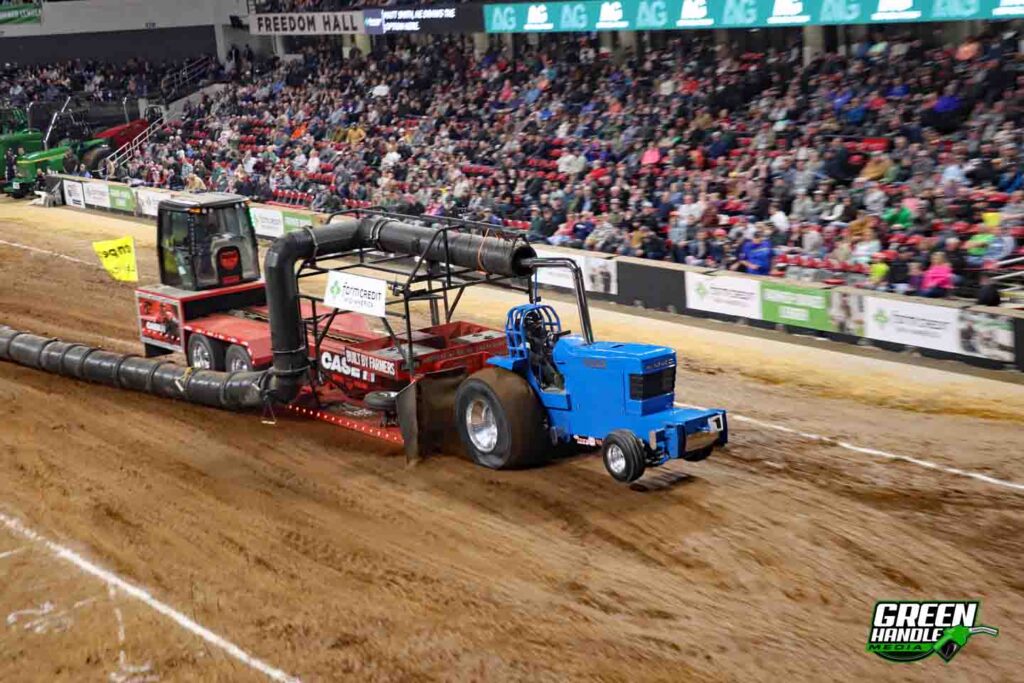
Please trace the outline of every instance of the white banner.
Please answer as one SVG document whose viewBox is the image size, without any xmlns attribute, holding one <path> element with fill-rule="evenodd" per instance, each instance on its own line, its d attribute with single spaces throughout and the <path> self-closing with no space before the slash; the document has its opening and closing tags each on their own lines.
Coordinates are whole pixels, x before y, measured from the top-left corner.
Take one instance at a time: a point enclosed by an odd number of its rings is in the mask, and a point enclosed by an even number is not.
<svg viewBox="0 0 1024 683">
<path fill-rule="evenodd" d="M 978 311 L 960 310 L 958 330 L 959 353 L 1004 362 L 1013 362 L 1015 358 L 1015 337 L 1013 320 L 1007 317 Z"/>
<path fill-rule="evenodd" d="M 284 224 L 284 220 L 282 211 L 278 209 L 259 207 L 250 207 L 250 213 L 256 235 L 260 237 L 271 237 L 276 238 L 281 236 L 285 233 Z"/>
<path fill-rule="evenodd" d="M 570 258 L 578 264 L 583 272 L 585 289 L 589 292 L 613 295 L 618 294 L 617 269 L 617 262 L 613 259 L 609 259 L 590 256 L 585 253 L 570 254 L 560 251 L 556 251 L 533 245 L 538 256 L 544 258 Z M 539 268 L 537 272 L 538 281 L 541 285 L 576 290 L 571 271 L 566 268 Z"/>
<path fill-rule="evenodd" d="M 94 182 L 86 182 L 84 185 L 84 195 L 85 203 L 90 206 L 95 206 L 110 209 L 110 199 L 108 187 L 106 183 Z"/>
<path fill-rule="evenodd" d="M 85 208 L 85 202 L 82 184 L 81 182 L 65 180 L 62 182 L 64 194 L 64 200 L 66 205 L 81 208 Z"/>
<path fill-rule="evenodd" d="M 386 313 L 386 298 L 387 284 L 384 280 L 360 276 L 336 271 L 329 272 L 324 297 L 324 303 L 336 309 L 356 312 L 379 317 L 384 317 Z"/>
<path fill-rule="evenodd" d="M 258 14 L 250 16 L 250 33 L 257 35 L 322 35 L 363 34 L 365 31 L 363 14 L 360 10 L 351 12 L 301 12 L 278 14 Z"/>
<path fill-rule="evenodd" d="M 685 272 L 686 306 L 692 309 L 758 320 L 762 319 L 760 283 L 758 279 L 729 276 L 716 276 Z"/>
<path fill-rule="evenodd" d="M 136 192 L 136 198 L 139 211 L 144 215 L 154 217 L 158 215 L 158 208 L 159 202 L 167 198 L 171 198 L 169 194 L 140 188 Z"/>
<path fill-rule="evenodd" d="M 868 338 L 911 346 L 959 354 L 958 327 L 960 308 L 912 302 L 896 299 L 867 296 L 865 311 L 865 334 Z"/>
</svg>

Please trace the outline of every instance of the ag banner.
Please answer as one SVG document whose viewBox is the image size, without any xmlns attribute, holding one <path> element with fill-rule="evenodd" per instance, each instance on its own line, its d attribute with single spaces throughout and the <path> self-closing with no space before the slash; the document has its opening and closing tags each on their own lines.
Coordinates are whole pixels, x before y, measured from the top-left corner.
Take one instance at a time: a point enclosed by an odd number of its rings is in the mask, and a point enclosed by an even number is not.
<svg viewBox="0 0 1024 683">
<path fill-rule="evenodd" d="M 30 4 L 16 4 L 13 6 L 0 6 L 0 25 L 5 24 L 39 24 L 42 20 L 42 5 L 41 0 Z"/>
<path fill-rule="evenodd" d="M 978 311 L 964 309 L 960 311 L 958 328 L 959 352 L 965 355 L 987 358 L 991 360 L 1012 363 L 1015 358 L 1016 345 L 1014 323 L 1010 317 Z"/>
<path fill-rule="evenodd" d="M 562 250 L 547 249 L 542 247 L 534 247 L 538 257 L 571 258 L 580 266 L 584 279 L 584 287 L 586 291 L 610 295 L 618 295 L 618 273 L 616 260 L 587 255 L 577 250 L 572 253 Z M 575 285 L 571 272 L 564 268 L 539 268 L 537 272 L 537 280 L 540 285 L 575 290 Z"/>
<path fill-rule="evenodd" d="M 872 339 L 915 347 L 960 354 L 958 327 L 961 310 L 957 307 L 914 302 L 893 297 L 866 296 L 865 301 L 865 336 Z"/>
<path fill-rule="evenodd" d="M 85 208 L 85 201 L 82 183 L 77 181 L 64 180 L 62 184 L 63 185 L 65 205 L 72 206 L 78 208 Z"/>
<path fill-rule="evenodd" d="M 88 206 L 104 208 L 110 208 L 110 196 L 107 184 L 102 182 L 86 182 L 84 185 L 84 192 L 85 202 Z"/>
<path fill-rule="evenodd" d="M 117 185 L 109 185 L 108 187 L 110 208 L 119 211 L 130 213 L 134 213 L 136 208 L 135 193 L 128 187 Z"/>
<path fill-rule="evenodd" d="M 625 30 L 665 30 L 851 24 L 1008 19 L 1024 16 L 1024 1 L 1020 0 L 604 0 L 588 0 L 579 2 L 560 2 L 509 4 L 490 4 L 483 6 L 487 33 Z"/>
<path fill-rule="evenodd" d="M 117 239 L 93 242 L 93 248 L 107 272 L 117 281 L 138 282 L 138 276 L 135 251 L 133 238 L 131 236 Z"/>
<path fill-rule="evenodd" d="M 283 219 L 283 228 L 285 233 L 313 226 L 313 217 L 307 214 L 289 211 L 281 211 Z"/>
<path fill-rule="evenodd" d="M 258 237 L 275 238 L 283 236 L 285 231 L 283 213 L 281 210 L 267 207 L 262 207 L 250 206 L 250 216 L 254 227 L 255 233 Z"/>
<path fill-rule="evenodd" d="M 831 299 L 830 289 L 806 287 L 766 280 L 761 285 L 761 303 L 763 320 L 777 323 L 824 331 L 837 331 L 829 315 Z"/>
<path fill-rule="evenodd" d="M 761 292 L 762 280 L 756 277 L 718 276 L 687 272 L 685 276 L 686 302 L 687 308 L 714 313 L 758 320 L 762 319 L 761 310 Z"/>
</svg>

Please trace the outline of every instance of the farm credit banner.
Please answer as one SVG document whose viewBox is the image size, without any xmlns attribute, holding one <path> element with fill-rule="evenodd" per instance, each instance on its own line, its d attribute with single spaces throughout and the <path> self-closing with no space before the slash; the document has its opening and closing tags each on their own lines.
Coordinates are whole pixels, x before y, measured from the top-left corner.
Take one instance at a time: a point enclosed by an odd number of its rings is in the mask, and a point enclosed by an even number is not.
<svg viewBox="0 0 1024 683">
<path fill-rule="evenodd" d="M 1024 18 L 1024 0 L 605 0 L 587 0 L 580 2 L 551 2 L 484 5 L 486 32 L 491 33 L 567 32 L 574 31 L 704 29 L 846 24 L 887 24 L 897 22 L 927 22 Z"/>
</svg>

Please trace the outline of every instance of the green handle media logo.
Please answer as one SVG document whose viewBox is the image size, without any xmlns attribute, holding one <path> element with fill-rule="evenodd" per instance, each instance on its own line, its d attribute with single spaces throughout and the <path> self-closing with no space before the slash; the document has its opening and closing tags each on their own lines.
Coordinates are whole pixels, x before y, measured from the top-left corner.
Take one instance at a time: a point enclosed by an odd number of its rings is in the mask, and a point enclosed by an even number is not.
<svg viewBox="0 0 1024 683">
<path fill-rule="evenodd" d="M 875 604 L 866 650 L 892 662 L 906 663 L 925 659 L 935 653 L 945 662 L 949 663 L 974 635 L 983 634 L 995 637 L 999 635 L 999 629 L 977 623 L 980 601 L 881 601 Z"/>
</svg>

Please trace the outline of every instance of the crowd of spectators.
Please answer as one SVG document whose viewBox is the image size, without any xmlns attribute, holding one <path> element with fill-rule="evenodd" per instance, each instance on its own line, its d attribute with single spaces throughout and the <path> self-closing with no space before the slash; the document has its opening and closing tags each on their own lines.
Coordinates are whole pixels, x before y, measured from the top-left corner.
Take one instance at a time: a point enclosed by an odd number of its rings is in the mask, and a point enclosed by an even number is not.
<svg viewBox="0 0 1024 683">
<path fill-rule="evenodd" d="M 181 71 L 187 61 L 155 63 L 139 59 L 130 59 L 121 63 L 113 63 L 88 60 L 78 60 L 36 65 L 5 64 L 0 71 L 0 99 L 16 106 L 24 106 L 31 102 L 46 102 L 58 100 L 73 95 L 89 100 L 105 102 L 118 101 L 124 97 L 157 97 L 161 95 L 161 84 L 166 77 Z"/>
<path fill-rule="evenodd" d="M 571 49 L 529 48 L 512 58 L 502 51 L 477 55 L 460 40 L 440 41 L 428 46 L 407 45 L 383 54 L 343 56 L 327 43 L 307 51 L 302 61 L 280 65 L 271 73 L 197 105 L 151 140 L 127 168 L 136 182 L 188 190 L 221 190 L 323 210 L 371 204 L 429 214 L 458 214 L 527 230 L 529 239 L 563 246 L 767 274 L 787 268 L 807 279 L 843 278 L 869 287 L 944 297 L 986 265 L 1017 252 L 1024 222 L 1024 160 L 1021 156 L 1024 78 L 1018 73 L 1016 40 L 996 34 L 950 47 L 929 48 L 920 41 L 876 39 L 853 46 L 851 55 L 824 54 L 803 66 L 799 50 L 737 55 L 689 37 L 642 55 L 614 61 L 585 38 Z"/>
</svg>

